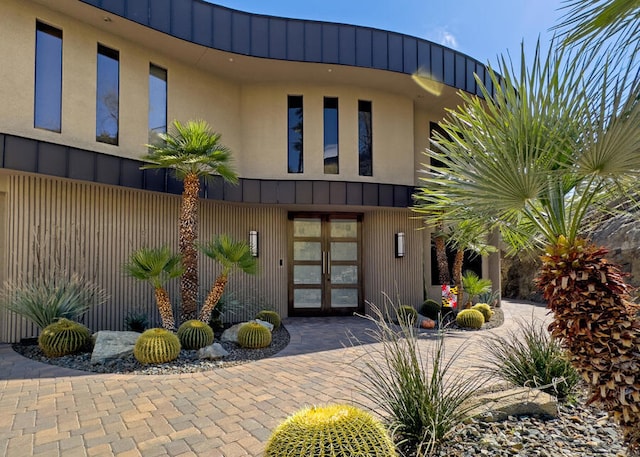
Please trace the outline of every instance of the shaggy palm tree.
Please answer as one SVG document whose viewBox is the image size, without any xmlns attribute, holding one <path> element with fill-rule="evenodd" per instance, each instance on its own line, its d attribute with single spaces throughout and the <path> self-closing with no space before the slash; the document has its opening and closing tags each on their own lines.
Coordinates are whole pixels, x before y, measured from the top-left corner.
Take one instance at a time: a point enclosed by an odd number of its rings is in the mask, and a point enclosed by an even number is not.
<svg viewBox="0 0 640 457">
<path fill-rule="evenodd" d="M 480 295 L 489 292 L 491 289 L 492 284 L 490 280 L 481 278 L 473 271 L 466 271 L 462 276 L 461 282 L 462 282 L 464 292 L 466 292 L 468 296 L 468 301 L 464 308 L 470 308 L 473 304 L 474 300 Z"/>
<path fill-rule="evenodd" d="M 536 245 L 546 246 L 542 270 L 538 281 L 554 317 L 550 330 L 568 351 L 572 362 L 588 384 L 590 392 L 589 402 L 603 407 L 620 423 L 631 455 L 640 456 L 640 322 L 635 318 L 639 307 L 629 302 L 628 290 L 618 269 L 605 260 L 606 250 L 596 247 L 584 237 L 586 214 L 591 207 L 610 212 L 621 203 L 633 205 L 634 201 L 624 197 L 632 195 L 640 172 L 640 77 L 632 67 L 621 73 L 611 74 L 607 60 L 587 50 L 554 50 L 553 45 L 545 59 L 537 50 L 531 67 L 526 68 L 524 54 L 518 73 L 504 57 L 499 66 L 500 76 L 490 70 L 492 89 L 488 89 L 476 78 L 484 99 L 461 93 L 462 103 L 441 125 L 449 136 L 439 135 L 439 146 L 426 154 L 447 165 L 441 169 L 425 165 L 424 186 L 417 195 L 421 212 L 443 220 L 459 220 L 462 214 L 474 214 L 477 219 L 501 230 L 504 239 L 518 248 Z"/>
<path fill-rule="evenodd" d="M 235 271 L 241 271 L 245 273 L 253 275 L 257 273 L 257 263 L 256 258 L 251 255 L 250 249 L 248 244 L 242 241 L 235 241 L 227 235 L 220 235 L 207 243 L 199 246 L 200 250 L 208 257 L 216 261 L 222 266 L 222 270 L 216 279 L 205 300 L 198 319 L 208 324 L 213 310 L 223 294 L 230 274 Z"/>
<path fill-rule="evenodd" d="M 164 328 L 168 330 L 175 330 L 175 322 L 172 307 L 168 293 L 164 287 L 167 281 L 180 276 L 184 270 L 181 264 L 181 257 L 171 252 L 168 247 L 163 247 L 159 248 L 142 248 L 132 253 L 127 263 L 124 264 L 123 269 L 130 276 L 151 283 L 154 288 L 156 301 Z"/>
<path fill-rule="evenodd" d="M 183 180 L 184 186 L 179 223 L 179 250 L 185 270 L 182 276 L 180 287 L 182 303 L 181 310 L 181 319 L 184 321 L 195 318 L 197 312 L 198 278 L 197 250 L 195 244 L 198 237 L 198 198 L 200 190 L 200 178 L 215 175 L 222 176 L 225 180 L 233 183 L 237 182 L 237 175 L 230 165 L 231 153 L 220 141 L 221 135 L 211 130 L 210 126 L 205 121 L 189 121 L 183 124 L 175 120 L 169 133 L 159 135 L 162 142 L 156 145 L 148 145 L 149 153 L 142 159 L 150 163 L 141 168 L 170 168 L 175 170 L 177 177 Z"/>
</svg>

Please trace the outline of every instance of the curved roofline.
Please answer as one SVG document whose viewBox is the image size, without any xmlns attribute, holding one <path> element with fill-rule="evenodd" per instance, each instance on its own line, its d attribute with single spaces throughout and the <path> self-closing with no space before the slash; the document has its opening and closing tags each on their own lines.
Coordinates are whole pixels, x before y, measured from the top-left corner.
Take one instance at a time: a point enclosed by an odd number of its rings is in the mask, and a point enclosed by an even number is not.
<svg viewBox="0 0 640 457">
<path fill-rule="evenodd" d="M 492 83 L 485 65 L 466 55 L 430 41 L 395 32 L 368 27 L 310 20 L 294 19 L 244 12 L 199 0 L 79 0 L 84 3 L 179 39 L 220 51 L 261 58 L 299 62 L 333 64 L 390 71 L 412 75 L 417 72 L 454 88 L 481 95 L 473 75 L 477 74 L 486 87 L 492 92 Z"/>
</svg>

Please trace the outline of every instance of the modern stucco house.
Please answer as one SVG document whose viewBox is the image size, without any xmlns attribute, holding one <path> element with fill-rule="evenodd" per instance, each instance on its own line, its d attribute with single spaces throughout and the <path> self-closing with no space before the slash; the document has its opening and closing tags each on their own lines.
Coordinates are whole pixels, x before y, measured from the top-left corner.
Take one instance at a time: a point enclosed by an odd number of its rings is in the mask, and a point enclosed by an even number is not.
<svg viewBox="0 0 640 457">
<path fill-rule="evenodd" d="M 0 17 L 0 275 L 2 281 L 62 268 L 79 272 L 106 288 L 111 297 L 107 304 L 90 312 L 86 322 L 92 329 L 121 328 L 125 312 L 139 306 L 154 310 L 151 288 L 124 276 L 120 267 L 134 248 L 167 244 L 176 247 L 181 184 L 165 171 L 139 170 L 146 145 L 173 120 L 204 119 L 223 135 L 222 142 L 233 151 L 240 182 L 236 187 L 216 180 L 205 184 L 200 205 L 200 238 L 223 232 L 246 240 L 251 232 L 257 232 L 260 275 L 253 277 L 234 276 L 229 287 L 239 298 L 275 308 L 283 315 L 323 315 L 366 310 L 366 302 L 383 303 L 383 292 L 410 305 L 440 294 L 432 279 L 430 234 L 408 209 L 432 126 L 444 116 L 444 108 L 457 105 L 457 89 L 477 93 L 474 73 L 488 83 L 485 67 L 475 60 L 434 43 L 401 34 L 357 26 L 263 16 L 232 10 L 198 0 L 3 0 Z M 0 341 L 14 341 L 36 330 L 16 316 L 4 312 L 0 322 Z M 482 260 L 482 274 L 499 285 L 499 257 L 495 255 Z M 214 280 L 216 266 L 201 258 L 201 284 L 204 289 Z M 423 90 L 410 77 L 418 70 L 430 79 L 431 92 Z"/>
</svg>

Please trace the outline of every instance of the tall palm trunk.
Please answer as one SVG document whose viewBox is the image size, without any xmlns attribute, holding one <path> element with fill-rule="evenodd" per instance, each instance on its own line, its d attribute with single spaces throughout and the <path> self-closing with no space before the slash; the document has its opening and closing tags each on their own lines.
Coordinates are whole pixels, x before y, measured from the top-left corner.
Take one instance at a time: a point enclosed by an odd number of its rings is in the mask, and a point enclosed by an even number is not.
<svg viewBox="0 0 640 457">
<path fill-rule="evenodd" d="M 442 285 L 446 285 L 450 284 L 450 275 L 447 255 L 446 248 L 445 237 L 441 236 L 437 236 L 434 238 L 436 253 L 436 258 L 438 267 L 438 271 L 439 283 Z"/>
<path fill-rule="evenodd" d="M 463 294 L 464 293 L 462 285 L 462 273 L 464 257 L 464 250 L 459 248 L 456 252 L 453 268 L 454 281 L 457 292 L 457 297 L 458 309 L 461 309 L 462 306 Z"/>
<path fill-rule="evenodd" d="M 590 394 L 589 402 L 604 408 L 621 426 L 625 440 L 629 448 L 629 456 L 640 457 L 640 366 L 638 354 L 640 350 L 640 322 L 636 316 L 639 307 L 629 301 L 628 288 L 618 267 L 607 262 L 605 258 L 607 251 L 583 240 L 579 240 L 572 244 L 561 238 L 557 245 L 550 246 L 542 258 L 543 264 L 538 282 L 543 291 L 549 307 L 554 312 L 554 320 L 549 329 L 554 337 L 560 339 L 568 351 L 573 365 L 577 368 L 589 386 Z"/>
<path fill-rule="evenodd" d="M 168 330 L 172 331 L 175 330 L 175 324 L 172 307 L 170 301 L 168 293 L 163 287 L 155 287 L 155 296 L 163 327 Z"/>
<path fill-rule="evenodd" d="M 222 296 L 228 280 L 227 274 L 222 273 L 217 277 L 215 282 L 206 298 L 202 309 L 199 318 L 199 320 L 203 322 L 208 323 L 211 317 L 211 313 L 219 301 Z"/>
<path fill-rule="evenodd" d="M 198 196 L 200 188 L 200 182 L 197 174 L 192 173 L 185 175 L 184 182 L 184 190 L 182 196 L 181 212 L 179 222 L 179 250 L 182 257 L 184 272 L 181 278 L 180 288 L 182 301 L 181 308 L 181 319 L 183 322 L 191 319 L 195 319 L 197 313 L 198 279 L 197 250 L 195 244 L 198 234 Z"/>
</svg>

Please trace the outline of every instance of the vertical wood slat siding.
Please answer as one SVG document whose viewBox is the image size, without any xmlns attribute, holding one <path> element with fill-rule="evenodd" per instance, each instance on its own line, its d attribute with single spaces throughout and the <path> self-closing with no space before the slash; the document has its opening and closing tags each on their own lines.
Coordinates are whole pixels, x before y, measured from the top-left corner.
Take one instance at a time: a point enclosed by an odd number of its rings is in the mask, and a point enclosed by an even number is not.
<svg viewBox="0 0 640 457">
<path fill-rule="evenodd" d="M 369 302 L 382 309 L 390 307 L 385 293 L 396 307 L 401 303 L 405 305 L 418 306 L 423 302 L 423 232 L 418 230 L 421 226 L 421 221 L 411 218 L 410 211 L 386 211 L 382 210 L 369 212 L 365 214 L 363 225 L 363 256 L 366 308 L 367 314 L 370 309 Z M 405 256 L 401 258 L 395 258 L 395 242 L 394 235 L 399 232 L 405 232 Z"/>
<path fill-rule="evenodd" d="M 59 265 L 68 271 L 79 273 L 106 289 L 110 295 L 107 304 L 91 309 L 83 321 L 93 331 L 104 329 L 123 329 L 124 319 L 128 312 L 135 310 L 145 311 L 156 324 L 159 320 L 151 285 L 124 276 L 121 267 L 132 251 L 144 246 L 155 247 L 166 244 L 177 252 L 177 231 L 180 197 L 170 195 L 28 175 L 10 175 L 6 200 L 8 223 L 6 262 L 7 280 L 13 280 L 47 274 Z M 243 304 L 252 304 L 227 319 L 235 320 L 251 318 L 256 308 L 269 307 L 286 315 L 286 212 L 280 209 L 231 205 L 203 200 L 200 204 L 200 238 L 204 240 L 217 233 L 227 233 L 246 241 L 250 229 L 260 233 L 260 275 L 253 277 L 238 273 L 231 277 L 228 287 Z M 0 324 L 0 341 L 11 342 L 37 335 L 38 328 L 13 313 L 2 312 Z M 201 288 L 205 293 L 219 270 L 209 259 L 200 258 Z M 168 287 L 173 304 L 178 300 L 178 281 L 174 280 Z M 279 259 L 283 259 L 283 267 L 279 266 Z"/>
</svg>

